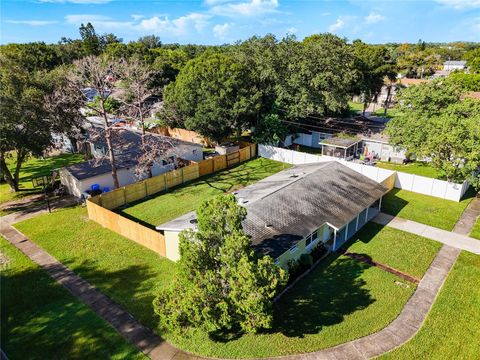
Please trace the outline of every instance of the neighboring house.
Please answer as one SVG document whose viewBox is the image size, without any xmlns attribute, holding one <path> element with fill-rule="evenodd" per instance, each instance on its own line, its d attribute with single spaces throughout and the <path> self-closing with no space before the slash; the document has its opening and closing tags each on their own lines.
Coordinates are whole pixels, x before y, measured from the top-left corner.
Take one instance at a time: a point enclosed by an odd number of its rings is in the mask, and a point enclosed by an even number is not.
<svg viewBox="0 0 480 360">
<path fill-rule="evenodd" d="M 114 189 L 111 173 L 111 165 L 107 155 L 107 147 L 103 138 L 93 140 L 87 137 L 82 147 L 85 152 L 94 159 L 63 168 L 60 172 L 61 182 L 68 190 L 70 194 L 80 197 L 94 184 L 98 184 L 101 189 L 107 188 Z M 120 187 L 136 182 L 142 179 L 135 172 L 138 162 L 138 158 L 142 155 L 141 144 L 141 132 L 127 128 L 117 128 L 113 137 L 114 153 Z M 174 169 L 178 164 L 179 159 L 198 162 L 204 159 L 201 145 L 176 139 L 148 133 L 149 141 L 158 141 L 165 149 L 164 155 L 151 167 L 152 176 L 155 176 Z"/>
<path fill-rule="evenodd" d="M 247 209 L 247 216 L 243 223 L 245 233 L 251 236 L 254 249 L 260 254 L 269 255 L 281 266 L 286 268 L 290 260 L 296 260 L 303 254 L 309 252 L 322 241 L 330 251 L 335 251 L 379 212 L 382 196 L 387 192 L 387 188 L 338 162 L 337 161 L 300 165 L 278 173 L 242 189 L 235 193 L 239 203 Z M 183 229 L 196 229 L 196 212 L 191 212 L 171 221 L 160 225 L 155 228 L 164 234 L 166 243 L 166 256 L 173 260 L 179 260 L 179 234 Z"/>
<path fill-rule="evenodd" d="M 467 62 L 465 61 L 445 61 L 443 65 L 443 70 L 449 71 L 453 71 L 457 70 L 461 71 L 467 69 Z"/>
<path fill-rule="evenodd" d="M 388 136 L 381 134 L 372 134 L 367 136 L 361 136 L 362 140 L 361 150 L 362 154 L 368 157 L 373 158 L 379 159 L 382 161 L 390 161 L 396 163 L 403 163 L 407 158 L 405 150 L 401 149 L 390 144 L 389 141 Z"/>
</svg>

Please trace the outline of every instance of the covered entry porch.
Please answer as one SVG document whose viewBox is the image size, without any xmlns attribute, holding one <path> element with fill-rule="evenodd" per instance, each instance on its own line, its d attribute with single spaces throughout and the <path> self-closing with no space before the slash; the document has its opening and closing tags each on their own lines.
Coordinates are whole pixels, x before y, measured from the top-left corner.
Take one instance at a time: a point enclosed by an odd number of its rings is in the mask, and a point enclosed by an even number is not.
<svg viewBox="0 0 480 360">
<path fill-rule="evenodd" d="M 331 229 L 331 235 L 330 239 L 326 243 L 329 250 L 334 251 L 338 250 L 341 246 L 345 243 L 368 222 L 378 215 L 380 211 L 382 198 L 380 198 L 362 211 L 355 217 L 343 226 L 338 228 L 328 223 L 327 224 Z"/>
</svg>

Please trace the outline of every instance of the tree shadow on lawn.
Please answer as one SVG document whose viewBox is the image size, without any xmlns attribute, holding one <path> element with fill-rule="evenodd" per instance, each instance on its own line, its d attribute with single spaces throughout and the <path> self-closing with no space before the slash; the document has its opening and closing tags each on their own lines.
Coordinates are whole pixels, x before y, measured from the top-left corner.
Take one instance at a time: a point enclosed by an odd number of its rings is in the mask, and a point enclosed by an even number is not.
<svg viewBox="0 0 480 360">
<path fill-rule="evenodd" d="M 343 322 L 345 316 L 359 310 L 365 309 L 376 300 L 371 297 L 369 289 L 364 288 L 366 282 L 361 277 L 364 271 L 372 266 L 337 254 L 333 254 L 326 259 L 326 263 L 314 271 L 299 283 L 275 305 L 273 332 L 279 332 L 289 337 L 302 337 L 306 334 L 318 334 L 323 328 Z"/>
<path fill-rule="evenodd" d="M 48 277 L 42 269 L 38 268 L 12 273 L 6 272 L 2 274 L 1 329 L 1 338 L 2 348 L 11 359 L 66 359 L 85 359 L 123 357 L 134 357 L 137 352 L 133 347 L 129 347 L 126 342 L 111 329 L 86 306 L 76 299 L 65 289 Z"/>
<path fill-rule="evenodd" d="M 323 328 L 341 323 L 347 315 L 366 308 L 374 302 L 369 290 L 365 288 L 366 282 L 361 277 L 364 271 L 372 266 L 349 258 L 336 253 L 327 257 L 321 265 L 305 278 L 298 283 L 274 305 L 274 320 L 272 329 L 262 331 L 259 333 L 268 334 L 281 333 L 286 336 L 302 338 L 307 334 L 318 334 Z M 209 333 L 209 337 L 214 341 L 225 343 L 237 339 L 243 335 L 239 331 Z M 368 259 L 369 255 L 361 254 Z"/>
</svg>

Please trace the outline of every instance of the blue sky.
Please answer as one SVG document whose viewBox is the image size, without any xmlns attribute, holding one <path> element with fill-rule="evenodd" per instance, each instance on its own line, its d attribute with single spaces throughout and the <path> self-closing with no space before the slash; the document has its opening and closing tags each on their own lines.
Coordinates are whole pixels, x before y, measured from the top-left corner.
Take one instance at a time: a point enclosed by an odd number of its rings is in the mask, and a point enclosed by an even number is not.
<svg viewBox="0 0 480 360">
<path fill-rule="evenodd" d="M 0 43 L 39 41 L 55 44 L 62 36 L 78 38 L 78 25 L 91 21 L 99 33 L 112 32 L 126 41 L 135 40 L 140 36 L 152 34 L 158 35 L 164 43 L 176 42 L 181 43 L 220 44 L 245 39 L 253 35 L 277 34 L 280 38 L 289 32 L 301 39 L 314 33 L 332 32 L 351 40 L 359 38 L 370 43 L 401 42 L 415 42 L 421 39 L 428 41 L 480 41 L 480 0 L 425 0 L 421 1 L 405 0 L 378 1 L 372 0 L 320 0 L 298 1 L 276 0 L 215 0 L 191 1 L 63 0 L 26 0 L 22 1 L 2 0 L 0 5 L 1 27 Z"/>
</svg>

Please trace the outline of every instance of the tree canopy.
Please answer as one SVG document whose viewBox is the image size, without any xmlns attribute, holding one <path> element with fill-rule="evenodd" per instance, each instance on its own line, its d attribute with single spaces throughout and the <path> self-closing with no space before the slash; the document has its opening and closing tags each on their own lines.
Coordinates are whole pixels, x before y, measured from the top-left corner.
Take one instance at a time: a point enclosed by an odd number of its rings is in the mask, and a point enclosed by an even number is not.
<svg viewBox="0 0 480 360">
<path fill-rule="evenodd" d="M 192 327 L 200 328 L 210 332 L 225 332 L 232 331 L 255 332 L 263 328 L 270 328 L 272 321 L 272 300 L 282 286 L 286 284 L 287 276 L 286 272 L 274 264 L 273 259 L 267 256 L 257 257 L 252 249 L 251 240 L 242 230 L 242 221 L 246 215 L 246 209 L 238 204 L 236 198 L 232 195 L 225 196 L 221 195 L 202 204 L 197 211 L 198 227 L 197 231 L 190 230 L 180 233 L 180 259 L 178 263 L 178 273 L 171 288 L 161 292 L 154 302 L 155 312 L 159 315 L 162 326 L 171 331 L 185 331 Z"/>
<path fill-rule="evenodd" d="M 459 86 L 449 81 L 438 80 L 408 88 L 403 90 L 399 97 L 400 107 L 398 115 L 387 124 L 387 131 L 391 143 L 406 149 L 407 153 L 416 155 L 417 158 L 430 159 L 432 165 L 442 171 L 448 180 L 462 180 L 467 178 L 471 184 L 478 188 L 480 184 L 480 176 L 474 173 L 479 169 L 480 159 L 480 102 L 469 98 L 462 99 L 462 91 Z"/>
<path fill-rule="evenodd" d="M 166 122 L 175 125 L 196 131 L 201 134 L 218 142 L 227 136 L 235 132 L 239 134 L 253 123 L 261 106 L 260 95 L 251 80 L 251 72 L 247 67 L 236 61 L 231 55 L 222 53 L 211 53 L 207 52 L 188 62 L 179 74 L 174 82 L 165 87 L 164 104 L 166 112 Z"/>
</svg>

